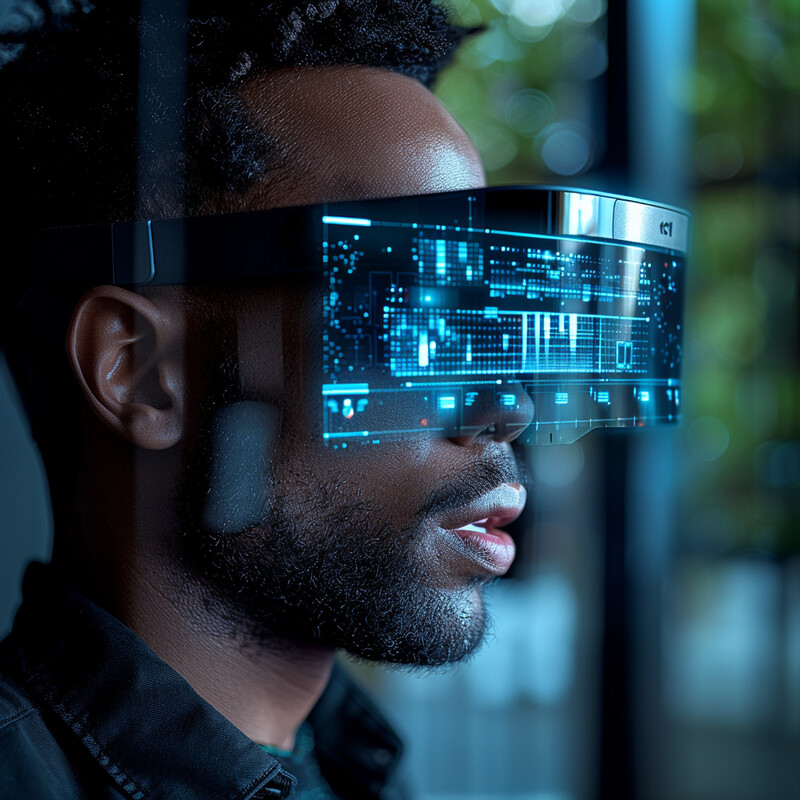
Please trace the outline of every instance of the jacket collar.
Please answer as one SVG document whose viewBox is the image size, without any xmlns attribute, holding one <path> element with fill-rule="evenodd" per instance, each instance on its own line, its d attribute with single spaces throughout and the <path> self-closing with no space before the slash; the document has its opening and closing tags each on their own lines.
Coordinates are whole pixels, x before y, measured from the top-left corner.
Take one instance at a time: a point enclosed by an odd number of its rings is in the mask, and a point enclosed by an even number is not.
<svg viewBox="0 0 800 800">
<path fill-rule="evenodd" d="M 62 582 L 53 568 L 32 563 L 23 582 L 24 601 L 15 621 L 13 633 L 4 644 L 2 658 L 36 697 L 64 721 L 109 776 L 134 800 L 190 796 L 199 800 L 281 798 L 286 796 L 295 782 L 280 764 L 200 697 L 185 680 L 121 622 Z M 337 665 L 326 690 L 310 715 L 320 767 L 333 789 L 343 796 L 378 797 L 390 782 L 403 752 L 400 740 L 365 693 Z"/>
<path fill-rule="evenodd" d="M 314 730 L 316 751 L 322 771 L 332 788 L 342 796 L 353 797 L 391 796 L 385 789 L 393 785 L 392 780 L 403 753 L 402 742 L 370 699 L 347 675 L 341 667 L 335 666 L 327 688 L 310 715 L 309 720 Z"/>
<path fill-rule="evenodd" d="M 5 651 L 4 658 L 15 661 L 20 678 L 38 699 L 62 719 L 127 797 L 156 799 L 189 796 L 203 800 L 285 797 L 295 781 L 279 764 L 202 699 L 180 675 L 165 663 L 138 637 L 114 617 L 60 582 L 53 570 L 34 563 L 27 571 L 23 585 L 24 603 L 17 616 L 10 644 L 15 652 Z"/>
</svg>

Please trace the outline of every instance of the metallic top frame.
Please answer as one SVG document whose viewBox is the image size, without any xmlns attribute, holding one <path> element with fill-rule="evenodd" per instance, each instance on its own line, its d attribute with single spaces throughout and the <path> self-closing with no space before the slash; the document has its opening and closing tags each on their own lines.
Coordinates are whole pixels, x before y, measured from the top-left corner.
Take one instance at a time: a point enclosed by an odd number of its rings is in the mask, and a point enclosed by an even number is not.
<svg viewBox="0 0 800 800">
<path fill-rule="evenodd" d="M 538 236 L 558 238 L 571 237 L 660 249 L 685 256 L 689 247 L 690 215 L 676 207 L 600 192 L 557 187 L 513 186 L 467 190 L 430 195 L 341 202 L 201 217 L 110 223 L 43 230 L 37 237 L 32 249 L 35 283 L 47 285 L 89 285 L 152 286 L 263 277 L 322 270 L 318 250 L 323 216 L 339 215 L 353 217 L 370 215 L 420 216 L 434 224 L 437 198 L 472 197 L 486 227 L 513 224 L 515 231 L 524 231 L 529 224 Z"/>
</svg>

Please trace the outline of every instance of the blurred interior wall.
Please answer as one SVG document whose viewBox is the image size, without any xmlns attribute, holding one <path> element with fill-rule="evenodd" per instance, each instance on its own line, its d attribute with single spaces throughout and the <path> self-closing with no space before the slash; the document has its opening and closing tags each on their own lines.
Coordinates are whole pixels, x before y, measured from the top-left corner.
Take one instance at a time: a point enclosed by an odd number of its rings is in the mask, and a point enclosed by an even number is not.
<svg viewBox="0 0 800 800">
<path fill-rule="evenodd" d="M 25 567 L 32 559 L 48 560 L 51 546 L 52 526 L 48 492 L 40 457 L 31 440 L 29 427 L 4 360 L 0 356 L 0 554 L 0 637 L 9 630 L 15 613 L 21 599 L 20 582 Z"/>
</svg>

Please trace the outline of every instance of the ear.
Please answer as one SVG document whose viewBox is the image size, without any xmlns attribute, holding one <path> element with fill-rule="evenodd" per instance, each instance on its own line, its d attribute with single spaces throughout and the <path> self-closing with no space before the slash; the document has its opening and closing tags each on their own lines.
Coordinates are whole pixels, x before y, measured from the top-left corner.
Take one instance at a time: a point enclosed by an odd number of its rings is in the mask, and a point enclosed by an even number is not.
<svg viewBox="0 0 800 800">
<path fill-rule="evenodd" d="M 182 310 L 177 303 L 156 303 L 139 294 L 115 286 L 100 286 L 89 291 L 76 305 L 68 332 L 67 347 L 69 360 L 86 398 L 95 413 L 110 429 L 133 444 L 146 449 L 161 450 L 171 447 L 182 438 L 184 427 L 183 411 L 185 378 L 183 359 L 184 327 Z"/>
</svg>

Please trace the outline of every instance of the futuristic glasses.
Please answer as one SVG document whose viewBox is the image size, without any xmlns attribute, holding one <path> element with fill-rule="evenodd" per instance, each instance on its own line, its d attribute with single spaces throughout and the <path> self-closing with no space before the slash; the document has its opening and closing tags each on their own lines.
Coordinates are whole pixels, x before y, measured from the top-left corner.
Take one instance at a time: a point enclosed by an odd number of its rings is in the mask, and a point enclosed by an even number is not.
<svg viewBox="0 0 800 800">
<path fill-rule="evenodd" d="M 569 443 L 597 427 L 639 427 L 679 421 L 684 276 L 691 217 L 681 209 L 599 192 L 541 187 L 502 187 L 409 197 L 333 203 L 217 216 L 133 222 L 44 230 L 34 249 L 38 272 L 45 283 L 113 284 L 132 288 L 309 273 L 321 274 L 325 286 L 321 308 L 323 377 L 318 396 L 324 443 L 335 448 L 380 443 L 414 435 L 470 431 L 473 408 L 490 400 L 500 413 L 518 410 L 526 392 L 533 402 L 533 419 L 520 438 L 528 444 Z M 59 269 L 63 252 L 81 252 L 81 275 Z"/>
</svg>

